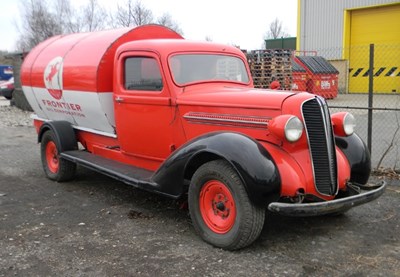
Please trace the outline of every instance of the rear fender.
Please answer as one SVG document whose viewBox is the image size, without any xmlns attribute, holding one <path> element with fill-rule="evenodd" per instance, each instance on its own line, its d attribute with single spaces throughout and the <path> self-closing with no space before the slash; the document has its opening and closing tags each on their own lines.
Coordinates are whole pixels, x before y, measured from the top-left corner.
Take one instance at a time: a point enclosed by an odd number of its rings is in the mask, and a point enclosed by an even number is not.
<svg viewBox="0 0 400 277">
<path fill-rule="evenodd" d="M 268 152 L 260 143 L 253 139 L 240 133 L 228 132 L 215 132 L 197 138 L 187 143 L 174 152 L 162 165 L 159 170 L 155 173 L 152 179 L 162 187 L 171 193 L 176 195 L 184 193 L 184 181 L 190 179 L 198 168 L 203 164 L 209 161 L 217 159 L 223 159 L 229 162 L 238 173 L 252 202 L 257 205 L 266 206 L 271 202 L 279 199 L 280 193 L 280 176 L 271 155 Z"/>
<path fill-rule="evenodd" d="M 44 133 L 49 130 L 53 131 L 55 138 L 58 152 L 60 153 L 69 150 L 76 150 L 78 149 L 76 137 L 75 132 L 70 122 L 64 121 L 49 121 L 42 124 L 38 133 L 38 142 L 40 143 L 42 139 Z"/>
</svg>

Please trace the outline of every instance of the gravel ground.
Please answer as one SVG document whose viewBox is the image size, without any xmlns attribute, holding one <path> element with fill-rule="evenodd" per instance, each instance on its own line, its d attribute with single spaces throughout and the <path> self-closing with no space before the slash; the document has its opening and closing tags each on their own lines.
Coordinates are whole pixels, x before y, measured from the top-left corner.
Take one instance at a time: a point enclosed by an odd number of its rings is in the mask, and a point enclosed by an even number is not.
<svg viewBox="0 0 400 277">
<path fill-rule="evenodd" d="M 150 276 L 210 276 L 214 277 L 245 276 L 400 276 L 400 184 L 390 184 L 380 199 L 353 209 L 339 217 L 293 218 L 267 213 L 266 223 L 259 239 L 249 247 L 236 252 L 223 251 L 204 243 L 194 231 L 187 210 L 178 202 L 137 189 L 83 168 L 78 168 L 78 177 L 71 182 L 57 183 L 45 178 L 40 161 L 39 146 L 36 141 L 36 133 L 34 127 L 0 127 L 0 229 L 0 277 L 17 276 Z"/>
<path fill-rule="evenodd" d="M 33 113 L 31 112 L 23 111 L 14 106 L 0 106 L 0 126 L 5 127 L 15 127 L 28 126 L 32 126 L 32 120 L 29 116 Z"/>
</svg>

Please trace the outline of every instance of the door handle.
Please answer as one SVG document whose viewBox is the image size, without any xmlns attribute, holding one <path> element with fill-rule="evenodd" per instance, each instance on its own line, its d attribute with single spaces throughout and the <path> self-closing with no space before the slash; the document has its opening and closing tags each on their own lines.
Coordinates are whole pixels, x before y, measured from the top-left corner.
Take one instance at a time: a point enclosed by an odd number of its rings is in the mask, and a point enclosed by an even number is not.
<svg viewBox="0 0 400 277">
<path fill-rule="evenodd" d="M 120 103 L 124 101 L 125 100 L 121 97 L 119 96 L 118 95 L 115 99 L 116 102 Z"/>
</svg>

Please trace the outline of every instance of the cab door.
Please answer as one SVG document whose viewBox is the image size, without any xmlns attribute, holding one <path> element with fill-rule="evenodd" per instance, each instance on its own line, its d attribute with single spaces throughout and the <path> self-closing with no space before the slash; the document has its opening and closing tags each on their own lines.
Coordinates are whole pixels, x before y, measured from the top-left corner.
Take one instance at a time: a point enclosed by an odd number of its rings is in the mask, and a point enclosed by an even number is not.
<svg viewBox="0 0 400 277">
<path fill-rule="evenodd" d="M 171 153 L 171 149 L 173 144 L 172 125 L 174 119 L 170 93 L 166 83 L 159 57 L 156 53 L 147 51 L 123 52 L 118 59 L 116 66 L 117 71 L 114 80 L 114 102 L 116 126 L 117 137 L 120 144 L 121 151 L 126 154 L 138 158 L 139 166 L 144 167 L 150 167 L 154 169 Z M 152 166 L 147 166 L 151 161 Z M 144 164 L 140 164 L 141 159 Z"/>
</svg>

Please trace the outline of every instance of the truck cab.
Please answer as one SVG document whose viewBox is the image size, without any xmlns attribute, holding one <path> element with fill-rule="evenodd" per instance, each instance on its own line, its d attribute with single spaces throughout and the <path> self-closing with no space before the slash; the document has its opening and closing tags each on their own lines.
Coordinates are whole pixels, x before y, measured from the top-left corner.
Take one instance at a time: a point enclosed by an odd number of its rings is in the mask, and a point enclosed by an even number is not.
<svg viewBox="0 0 400 277">
<path fill-rule="evenodd" d="M 345 111 L 331 115 L 324 99 L 306 92 L 255 89 L 245 55 L 235 47 L 213 43 L 187 41 L 171 30 L 157 25 L 148 25 L 134 28 L 53 37 L 39 45 L 27 56 L 21 70 L 23 90 L 35 113 L 33 117 L 41 149 L 41 160 L 46 177 L 59 182 L 71 180 L 75 177 L 77 163 L 136 187 L 177 199 L 187 196 L 190 215 L 195 229 L 203 240 L 217 247 L 230 250 L 242 248 L 254 242 L 262 230 L 267 210 L 285 215 L 300 216 L 324 215 L 342 213 L 353 207 L 373 200 L 383 194 L 385 183 L 367 185 L 371 169 L 370 156 L 365 144 L 354 131 L 355 126 L 354 117 Z"/>
</svg>

